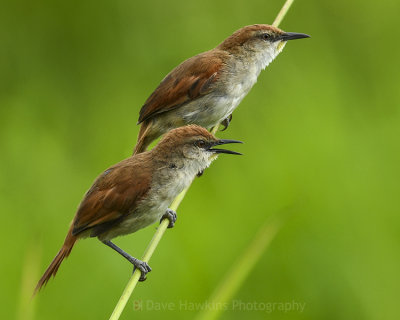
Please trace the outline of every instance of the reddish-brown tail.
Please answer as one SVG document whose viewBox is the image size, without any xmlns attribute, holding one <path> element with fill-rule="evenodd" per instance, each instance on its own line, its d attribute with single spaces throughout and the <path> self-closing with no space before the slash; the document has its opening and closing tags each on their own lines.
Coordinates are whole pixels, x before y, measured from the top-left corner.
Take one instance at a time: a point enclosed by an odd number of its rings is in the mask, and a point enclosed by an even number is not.
<svg viewBox="0 0 400 320">
<path fill-rule="evenodd" d="M 151 126 L 150 122 L 148 121 L 144 121 L 141 125 L 138 136 L 137 143 L 134 149 L 133 154 L 133 155 L 141 153 L 145 151 L 148 146 L 152 141 L 153 140 L 150 134 Z"/>
<path fill-rule="evenodd" d="M 72 234 L 72 225 L 66 237 L 66 238 L 62 247 L 53 260 L 39 281 L 35 289 L 34 294 L 35 294 L 44 286 L 45 286 L 52 276 L 55 276 L 63 260 L 68 257 L 74 245 L 78 238 L 78 237 Z"/>
</svg>

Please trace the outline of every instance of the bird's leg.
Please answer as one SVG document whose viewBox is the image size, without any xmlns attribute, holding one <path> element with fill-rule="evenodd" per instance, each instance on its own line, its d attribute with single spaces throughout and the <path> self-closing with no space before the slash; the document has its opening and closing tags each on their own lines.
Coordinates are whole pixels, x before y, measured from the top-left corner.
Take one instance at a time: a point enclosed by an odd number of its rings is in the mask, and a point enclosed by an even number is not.
<svg viewBox="0 0 400 320">
<path fill-rule="evenodd" d="M 231 114 L 220 123 L 225 127 L 221 129 L 221 131 L 225 131 L 228 127 L 232 119 L 232 114 Z"/>
<path fill-rule="evenodd" d="M 109 240 L 104 240 L 103 243 L 111 248 L 117 252 L 134 265 L 134 267 L 133 272 L 137 268 L 141 271 L 141 275 L 139 281 L 143 281 L 146 280 L 146 274 L 152 270 L 149 265 L 145 262 L 133 257 L 124 251 Z"/>
<path fill-rule="evenodd" d="M 205 170 L 202 170 L 197 173 L 197 177 L 201 177 L 203 175 L 204 171 Z"/>
<path fill-rule="evenodd" d="M 166 218 L 170 221 L 169 222 L 168 228 L 173 228 L 175 223 L 177 219 L 177 215 L 175 211 L 168 208 L 162 217 L 161 216 L 160 223 L 161 223 L 164 218 Z"/>
</svg>

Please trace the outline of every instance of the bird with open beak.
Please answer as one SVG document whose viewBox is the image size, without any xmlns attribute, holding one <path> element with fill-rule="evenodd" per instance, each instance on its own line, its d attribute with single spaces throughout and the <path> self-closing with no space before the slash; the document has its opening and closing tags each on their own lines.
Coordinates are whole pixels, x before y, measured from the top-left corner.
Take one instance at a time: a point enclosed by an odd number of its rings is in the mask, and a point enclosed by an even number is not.
<svg viewBox="0 0 400 320">
<path fill-rule="evenodd" d="M 240 153 L 220 148 L 221 145 L 232 143 L 242 143 L 239 141 L 218 139 L 205 129 L 195 125 L 190 125 L 175 129 L 166 134 L 163 138 L 152 150 L 132 156 L 112 166 L 103 172 L 95 181 L 84 197 L 71 224 L 63 245 L 37 284 L 35 293 L 48 282 L 51 277 L 55 275 L 62 262 L 70 253 L 77 240 L 81 238 L 96 237 L 102 242 L 116 251 L 141 271 L 141 281 L 145 280 L 147 274 L 151 269 L 148 264 L 130 255 L 111 242 L 113 238 L 135 232 L 164 218 L 169 218 L 169 228 L 173 227 L 176 220 L 176 213 L 168 208 L 175 197 L 189 185 L 197 174 L 207 168 L 220 153 L 240 155 Z"/>
<path fill-rule="evenodd" d="M 164 133 L 174 128 L 189 124 L 196 124 L 206 128 L 210 128 L 220 123 L 227 127 L 231 119 L 232 113 L 256 82 L 260 73 L 282 50 L 289 40 L 308 38 L 308 35 L 301 33 L 285 32 L 275 27 L 264 24 L 257 24 L 244 27 L 238 30 L 213 49 L 190 58 L 179 65 L 168 74 L 146 101 L 140 111 L 138 123 L 141 125 L 134 153 L 144 152 L 150 143 Z"/>
</svg>

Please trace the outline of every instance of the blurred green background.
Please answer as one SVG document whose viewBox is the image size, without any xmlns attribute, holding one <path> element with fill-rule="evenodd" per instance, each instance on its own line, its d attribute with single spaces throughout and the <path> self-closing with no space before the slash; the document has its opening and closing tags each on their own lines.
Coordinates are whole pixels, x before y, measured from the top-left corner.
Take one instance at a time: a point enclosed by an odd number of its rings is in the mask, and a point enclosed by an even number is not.
<svg viewBox="0 0 400 320">
<path fill-rule="evenodd" d="M 351 319 L 393 319 L 399 317 L 400 223 L 400 115 L 398 15 L 400 7 L 399 1 L 296 1 L 280 27 L 288 31 L 309 33 L 313 38 L 289 42 L 283 52 L 261 75 L 258 82 L 234 113 L 232 125 L 220 137 L 244 140 L 245 144 L 235 148 L 246 155 L 239 157 L 222 156 L 193 185 L 178 211 L 179 219 L 175 228 L 167 231 L 150 263 L 153 269 L 146 282 L 138 285 L 121 319 L 192 319 L 198 312 L 187 310 L 180 304 L 205 302 L 268 218 L 289 210 L 292 214 L 233 299 L 245 303 L 285 303 L 294 301 L 305 304 L 304 311 L 280 311 L 226 310 L 221 319 Z M 0 319 L 107 319 L 132 272 L 129 264 L 95 239 L 80 241 L 61 267 L 57 276 L 33 301 L 29 300 L 34 285 L 61 246 L 69 224 L 84 193 L 102 170 L 130 155 L 136 139 L 138 112 L 144 101 L 168 72 L 186 58 L 215 46 L 239 27 L 256 23 L 272 23 L 283 1 L 92 1 L 2 1 L 0 7 L 0 210 L 2 219 Z M 117 239 L 116 243 L 134 255 L 141 256 L 154 232 L 156 225 L 132 235 Z M 158 302 L 176 306 L 165 311 L 154 310 Z M 141 302 L 143 310 L 134 310 Z"/>
</svg>

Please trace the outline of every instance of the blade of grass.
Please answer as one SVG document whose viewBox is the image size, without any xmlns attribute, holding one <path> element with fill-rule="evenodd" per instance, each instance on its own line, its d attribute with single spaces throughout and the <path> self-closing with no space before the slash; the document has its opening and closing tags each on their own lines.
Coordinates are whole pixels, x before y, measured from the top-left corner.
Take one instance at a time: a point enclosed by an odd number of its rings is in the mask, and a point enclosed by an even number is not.
<svg viewBox="0 0 400 320">
<path fill-rule="evenodd" d="M 41 247 L 37 244 L 36 240 L 32 238 L 29 242 L 25 255 L 22 266 L 21 283 L 20 294 L 18 306 L 16 320 L 31 320 L 35 318 L 36 299 L 32 299 L 32 288 L 34 288 L 36 284 L 35 282 L 40 273 Z"/>
<path fill-rule="evenodd" d="M 217 287 L 210 299 L 206 299 L 210 305 L 217 306 L 226 306 L 247 278 L 263 254 L 282 227 L 284 220 L 283 214 L 279 214 L 267 220 L 267 221 L 261 228 L 247 248 L 243 252 L 236 263 L 233 264 L 231 269 Z M 222 308 L 207 308 L 196 317 L 196 320 L 216 320 L 224 309 Z"/>
</svg>

